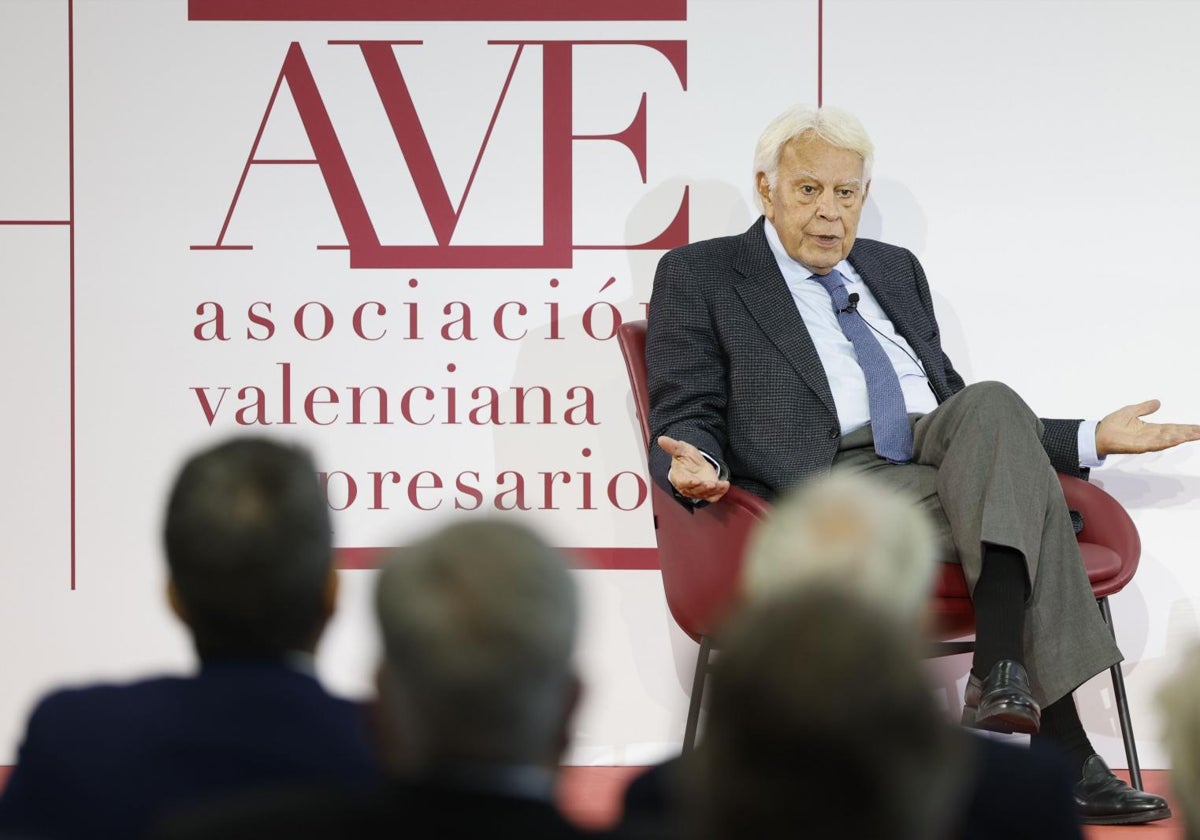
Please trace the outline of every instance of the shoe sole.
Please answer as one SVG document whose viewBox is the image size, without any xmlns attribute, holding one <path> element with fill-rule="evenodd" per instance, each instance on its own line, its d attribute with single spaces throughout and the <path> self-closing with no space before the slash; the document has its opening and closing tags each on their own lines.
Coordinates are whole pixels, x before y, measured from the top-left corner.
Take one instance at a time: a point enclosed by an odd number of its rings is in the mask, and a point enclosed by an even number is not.
<svg viewBox="0 0 1200 840">
<path fill-rule="evenodd" d="M 964 706 L 962 711 L 960 723 L 963 728 L 984 729 L 976 724 L 977 714 L 977 707 Z M 1012 732 L 1003 728 L 990 728 L 987 731 L 1006 733 Z M 996 725 L 1000 725 L 1000 721 L 995 721 Z"/>
<path fill-rule="evenodd" d="M 1146 823 L 1170 818 L 1173 814 L 1168 807 L 1151 811 L 1128 814 L 1124 814 L 1105 816 L 1080 816 L 1080 823 L 1091 825 L 1129 825 Z"/>
<path fill-rule="evenodd" d="M 1029 706 L 1022 704 L 1000 703 L 981 714 L 975 708 L 970 725 L 965 722 L 968 716 L 966 706 L 963 715 L 964 724 L 974 728 L 1003 733 L 1036 734 L 1040 728 L 1040 716 Z"/>
</svg>

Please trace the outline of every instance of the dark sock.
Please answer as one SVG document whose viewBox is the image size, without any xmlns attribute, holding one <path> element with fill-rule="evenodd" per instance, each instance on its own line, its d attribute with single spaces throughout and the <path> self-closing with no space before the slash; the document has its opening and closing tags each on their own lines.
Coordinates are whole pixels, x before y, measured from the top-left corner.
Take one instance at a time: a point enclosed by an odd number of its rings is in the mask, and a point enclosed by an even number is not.
<svg viewBox="0 0 1200 840">
<path fill-rule="evenodd" d="M 1027 575 L 1025 561 L 1021 552 L 1009 547 L 984 544 L 981 575 L 972 594 L 976 620 L 976 647 L 971 671 L 978 677 L 984 680 L 996 662 L 1003 659 L 1022 660 Z"/>
<path fill-rule="evenodd" d="M 1042 710 L 1041 723 L 1039 734 L 1033 737 L 1053 743 L 1067 758 L 1073 779 L 1077 780 L 1082 777 L 1083 764 L 1095 751 L 1082 726 L 1072 695 L 1069 694 Z"/>
</svg>

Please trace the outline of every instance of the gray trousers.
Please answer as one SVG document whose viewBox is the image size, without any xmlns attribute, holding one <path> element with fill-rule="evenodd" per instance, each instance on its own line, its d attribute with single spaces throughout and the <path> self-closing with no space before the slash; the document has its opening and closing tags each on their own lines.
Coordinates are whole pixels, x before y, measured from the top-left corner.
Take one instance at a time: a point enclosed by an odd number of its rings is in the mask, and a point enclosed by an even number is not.
<svg viewBox="0 0 1200 840">
<path fill-rule="evenodd" d="M 981 573 L 982 543 L 1011 547 L 1024 555 L 1030 585 L 1024 624 L 1024 660 L 1035 697 L 1044 707 L 1067 694 L 1091 677 L 1123 659 L 1101 617 L 1084 568 L 1060 484 L 1040 441 L 1042 423 L 1017 394 L 1001 383 L 985 382 L 968 386 L 927 415 L 914 416 L 914 461 L 899 466 L 875 456 L 869 426 L 844 437 L 833 468 L 863 472 L 915 498 L 930 515 L 942 542 L 944 560 L 961 563 L 969 589 L 972 593 Z"/>
</svg>

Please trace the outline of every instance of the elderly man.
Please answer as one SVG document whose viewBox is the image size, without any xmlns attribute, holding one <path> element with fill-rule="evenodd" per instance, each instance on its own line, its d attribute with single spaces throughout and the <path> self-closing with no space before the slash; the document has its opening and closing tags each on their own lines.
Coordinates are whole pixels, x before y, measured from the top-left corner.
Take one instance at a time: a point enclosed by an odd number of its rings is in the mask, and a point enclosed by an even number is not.
<svg viewBox="0 0 1200 840">
<path fill-rule="evenodd" d="M 308 453 L 260 439 L 238 439 L 197 454 L 182 468 L 167 505 L 165 533 L 170 605 L 190 631 L 202 667 L 195 676 L 159 677 L 122 685 L 97 686 L 56 692 L 41 701 L 31 716 L 16 767 L 0 801 L 0 836 L 126 838 L 142 837 L 158 818 L 176 808 L 196 807 L 232 794 L 260 794 L 270 789 L 316 784 L 370 787 L 379 777 L 369 742 L 364 709 L 328 694 L 315 678 L 312 656 L 334 607 L 338 580 L 333 566 L 328 508 Z"/>
<path fill-rule="evenodd" d="M 905 249 L 855 237 L 870 182 L 873 146 L 857 119 L 832 109 L 793 108 L 772 122 L 761 135 L 755 155 L 755 190 L 765 215 L 743 234 L 688 245 L 665 254 L 658 267 L 650 307 L 647 347 L 652 427 L 661 447 L 651 455 L 652 475 L 685 504 L 716 502 L 732 482 L 767 498 L 832 468 L 867 472 L 918 497 L 934 517 L 950 559 L 962 563 L 977 613 L 977 649 L 966 694 L 964 721 L 983 728 L 1044 734 L 1067 750 L 1078 773 L 1080 807 L 1088 820 L 1144 823 L 1168 815 L 1164 800 L 1130 789 L 1108 771 L 1086 738 L 1070 694 L 1076 687 L 1121 659 L 1095 607 L 1054 470 L 1083 475 L 1110 453 L 1160 450 L 1200 436 L 1200 426 L 1149 424 L 1140 419 L 1158 408 L 1155 401 L 1119 409 L 1097 423 L 1038 419 L 1015 393 L 999 383 L 965 384 L 943 351 L 927 283 L 917 259 Z"/>
</svg>

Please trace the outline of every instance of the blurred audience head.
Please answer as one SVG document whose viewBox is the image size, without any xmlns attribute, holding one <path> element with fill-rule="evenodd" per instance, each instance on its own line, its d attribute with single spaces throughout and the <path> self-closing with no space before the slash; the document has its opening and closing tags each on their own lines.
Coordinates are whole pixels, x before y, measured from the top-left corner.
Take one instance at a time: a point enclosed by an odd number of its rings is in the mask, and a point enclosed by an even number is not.
<svg viewBox="0 0 1200 840">
<path fill-rule="evenodd" d="M 449 526 L 405 549 L 386 566 L 379 579 L 376 604 L 384 645 L 384 660 L 380 675 L 380 694 L 389 733 L 391 760 L 401 771 L 418 772 L 469 764 L 525 764 L 555 767 L 566 745 L 568 723 L 580 690 L 572 663 L 578 620 L 577 593 L 563 556 L 527 528 L 502 520 L 476 520 Z"/>
<path fill-rule="evenodd" d="M 1172 770 L 1171 783 L 1176 795 L 1176 801 L 1183 813 L 1187 840 L 1200 840 L 1200 645 L 1194 645 L 1185 655 L 1172 677 L 1160 688 L 1158 698 L 1163 720 L 1163 742 L 1167 748 Z"/>
<path fill-rule="evenodd" d="M 165 545 L 170 575 L 170 603 L 189 627 L 201 659 L 280 656 L 290 652 L 312 652 L 333 609 L 336 593 L 336 576 L 332 569 L 331 529 L 328 508 L 310 455 L 305 450 L 255 438 L 238 438 L 203 451 L 188 459 L 175 481 L 166 512 Z"/>
<path fill-rule="evenodd" d="M 693 809 L 699 817 L 700 836 L 717 840 L 752 837 L 840 837 L 928 840 L 945 836 L 948 816 L 956 811 L 958 753 L 963 746 L 946 724 L 922 672 L 913 628 L 844 589 L 817 584 L 761 598 L 742 611 L 729 626 L 712 679 L 707 727 L 694 772 Z"/>
<path fill-rule="evenodd" d="M 786 588 L 824 585 L 840 587 L 915 627 L 925 614 L 939 548 L 927 516 L 908 498 L 860 474 L 839 472 L 807 482 L 777 504 L 768 520 L 752 535 L 742 581 L 750 601 Z"/>
</svg>

